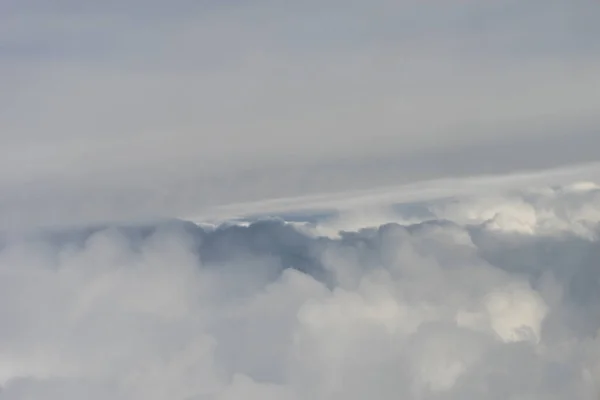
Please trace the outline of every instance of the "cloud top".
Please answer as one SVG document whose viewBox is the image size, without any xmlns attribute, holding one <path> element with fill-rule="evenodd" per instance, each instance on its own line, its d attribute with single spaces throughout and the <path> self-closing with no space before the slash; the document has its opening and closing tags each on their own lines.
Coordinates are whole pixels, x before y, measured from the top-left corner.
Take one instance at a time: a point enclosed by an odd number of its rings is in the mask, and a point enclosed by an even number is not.
<svg viewBox="0 0 600 400">
<path fill-rule="evenodd" d="M 287 221 L 278 218 L 208 227 L 180 220 L 144 226 L 111 226 L 4 237 L 0 254 L 0 371 L 1 399 L 188 399 L 363 399 L 368 396 L 383 399 L 490 399 L 523 398 L 534 399 L 597 398 L 599 385 L 598 300 L 598 186 L 587 184 L 524 190 L 491 197 L 474 196 L 419 203 L 429 213 L 407 223 L 409 209 L 398 206 L 389 208 L 388 221 L 361 219 L 361 225 L 338 233 L 339 218 Z"/>
</svg>

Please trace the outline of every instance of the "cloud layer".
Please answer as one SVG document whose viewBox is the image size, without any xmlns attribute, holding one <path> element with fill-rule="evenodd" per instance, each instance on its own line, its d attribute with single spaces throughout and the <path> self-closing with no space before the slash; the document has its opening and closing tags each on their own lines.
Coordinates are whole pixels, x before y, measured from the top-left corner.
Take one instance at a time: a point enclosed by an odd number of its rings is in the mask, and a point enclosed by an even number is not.
<svg viewBox="0 0 600 400">
<path fill-rule="evenodd" d="M 600 343 L 596 337 L 600 324 L 600 276 L 598 272 L 600 204 L 600 188 L 590 183 L 566 186 L 513 191 L 502 195 L 459 197 L 408 204 L 396 204 L 370 219 L 335 215 L 286 222 L 279 218 L 211 226 L 176 220 L 147 226 L 113 226 L 37 233 L 26 236 L 4 235 L 0 254 L 0 400 L 34 399 L 215 399 L 499 399 L 597 399 L 600 382 Z"/>
</svg>

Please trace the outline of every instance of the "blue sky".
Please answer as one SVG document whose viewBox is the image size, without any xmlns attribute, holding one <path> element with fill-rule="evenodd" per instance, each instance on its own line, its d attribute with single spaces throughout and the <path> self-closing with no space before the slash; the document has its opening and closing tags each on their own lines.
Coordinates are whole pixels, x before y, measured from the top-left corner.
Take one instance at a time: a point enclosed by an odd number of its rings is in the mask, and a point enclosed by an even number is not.
<svg viewBox="0 0 600 400">
<path fill-rule="evenodd" d="M 19 204 L 21 198 L 79 198 L 105 196 L 109 216 L 115 196 L 163 204 L 165 194 L 185 187 L 193 204 L 225 203 L 276 196 L 368 187 L 371 183 L 383 184 L 460 174 L 475 175 L 484 170 L 493 172 L 592 161 L 600 139 L 589 132 L 597 131 L 600 106 L 600 29 L 597 24 L 600 6 L 594 1 L 387 1 L 198 1 L 47 2 L 10 0 L 0 4 L 0 125 L 1 184 L 5 204 Z M 149 207 L 150 212 L 178 213 L 180 208 L 169 204 Z M 490 167 L 481 154 L 503 152 Z M 57 214 L 59 206 L 47 203 L 43 206 Z M 366 163 L 370 172 L 357 174 Z M 372 167 L 386 164 L 385 172 Z"/>
</svg>

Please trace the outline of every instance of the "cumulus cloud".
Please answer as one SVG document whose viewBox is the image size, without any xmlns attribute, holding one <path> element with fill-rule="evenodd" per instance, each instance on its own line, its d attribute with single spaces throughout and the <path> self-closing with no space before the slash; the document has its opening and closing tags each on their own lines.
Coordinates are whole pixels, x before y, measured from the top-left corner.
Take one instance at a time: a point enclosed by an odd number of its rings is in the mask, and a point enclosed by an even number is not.
<svg viewBox="0 0 600 400">
<path fill-rule="evenodd" d="M 341 217 L 326 215 L 310 219 L 263 218 L 257 221 L 209 226 L 178 220 L 139 226 L 108 226 L 3 236 L 0 253 L 0 399 L 180 399 L 184 400 L 271 399 L 565 399 L 597 399 L 600 382 L 600 343 L 596 337 L 600 326 L 598 256 L 599 188 L 591 183 L 508 192 L 504 195 L 457 197 L 390 207 L 371 221 L 363 215 L 337 232 Z M 414 214 L 416 205 L 428 212 Z"/>
</svg>

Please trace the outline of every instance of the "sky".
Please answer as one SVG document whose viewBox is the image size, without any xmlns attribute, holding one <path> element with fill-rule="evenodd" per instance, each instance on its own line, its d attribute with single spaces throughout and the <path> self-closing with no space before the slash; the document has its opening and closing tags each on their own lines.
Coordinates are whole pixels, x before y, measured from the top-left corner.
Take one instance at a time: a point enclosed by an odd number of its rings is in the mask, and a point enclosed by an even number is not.
<svg viewBox="0 0 600 400">
<path fill-rule="evenodd" d="M 106 0 L 0 0 L 0 400 L 392 400 L 598 400 L 600 396 L 600 28 L 600 3 L 594 0 L 369 0 L 228 0 Z"/>
<path fill-rule="evenodd" d="M 450 176 L 509 172 L 522 169 L 541 169 L 598 160 L 600 93 L 599 5 L 594 0 L 474 1 L 282 1 L 108 1 L 104 2 L 5 0 L 0 5 L 0 215 L 16 224 L 83 222 L 140 217 L 188 215 L 208 206 L 328 191 L 343 191 Z"/>
</svg>

